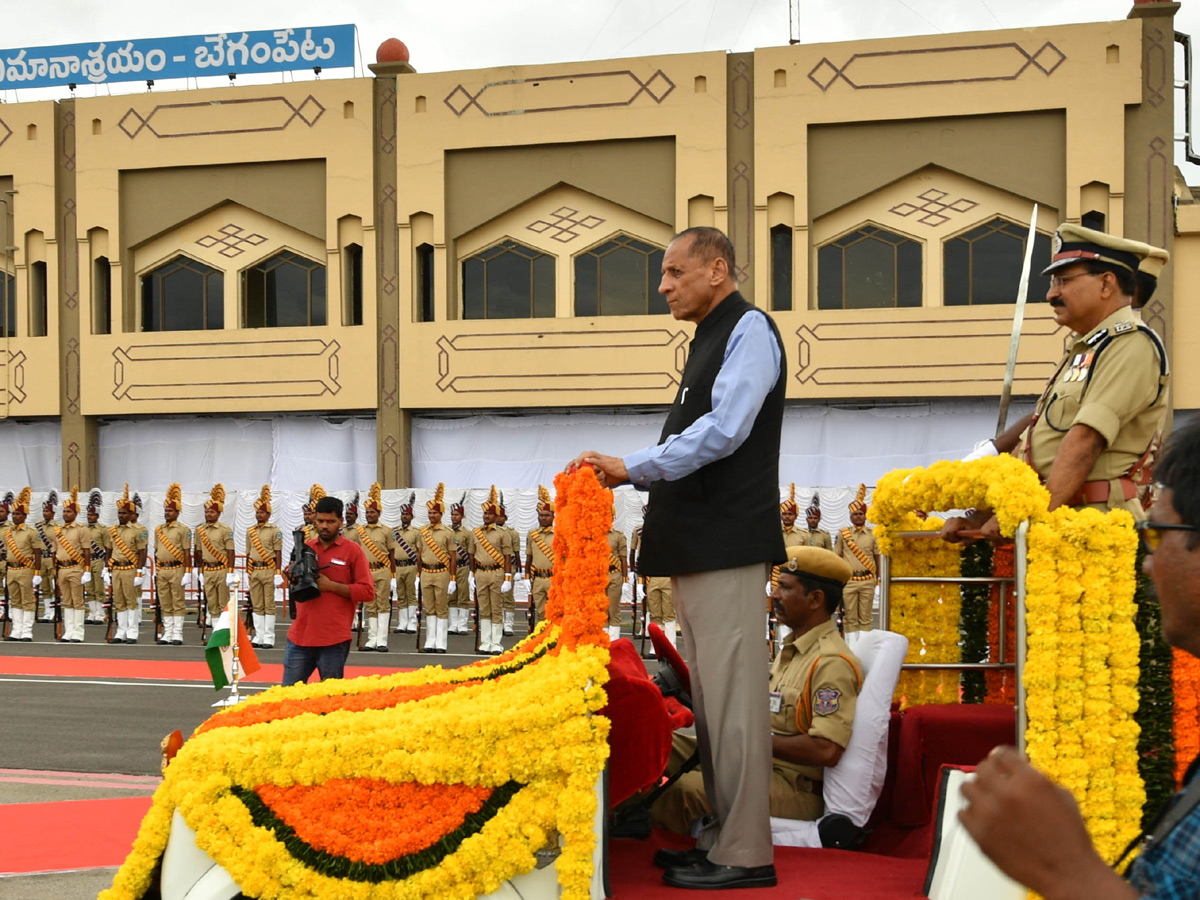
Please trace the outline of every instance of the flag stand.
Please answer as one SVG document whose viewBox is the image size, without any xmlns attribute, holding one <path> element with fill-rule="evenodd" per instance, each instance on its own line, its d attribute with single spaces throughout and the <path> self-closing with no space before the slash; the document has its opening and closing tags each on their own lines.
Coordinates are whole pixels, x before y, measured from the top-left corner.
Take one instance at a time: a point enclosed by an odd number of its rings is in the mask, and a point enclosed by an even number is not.
<svg viewBox="0 0 1200 900">
<path fill-rule="evenodd" d="M 211 707 L 218 708 L 236 705 L 243 699 L 239 694 L 239 686 L 243 671 L 239 659 L 238 620 L 235 612 L 230 614 L 232 622 L 230 629 L 230 644 L 232 656 L 231 679 L 229 686 L 230 693 L 228 697 L 220 699 L 213 703 Z M 234 606 L 236 601 L 231 599 L 229 606 Z"/>
</svg>

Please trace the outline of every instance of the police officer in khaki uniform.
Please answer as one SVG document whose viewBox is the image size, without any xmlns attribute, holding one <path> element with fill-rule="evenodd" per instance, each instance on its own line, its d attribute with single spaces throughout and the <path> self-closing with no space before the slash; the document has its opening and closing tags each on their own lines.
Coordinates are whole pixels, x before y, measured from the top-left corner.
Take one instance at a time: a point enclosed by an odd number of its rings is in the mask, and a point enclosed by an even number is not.
<svg viewBox="0 0 1200 900">
<path fill-rule="evenodd" d="M 37 620 L 40 623 L 52 621 L 53 617 L 52 603 L 55 593 L 54 589 L 55 570 L 54 563 L 53 540 L 54 529 L 60 526 L 54 515 L 58 500 L 57 491 L 51 490 L 43 506 L 42 519 L 34 526 L 41 544 L 41 562 L 39 572 L 40 577 L 38 595 L 41 602 L 41 613 Z"/>
<path fill-rule="evenodd" d="M 182 496 L 180 483 L 172 483 L 168 489 L 164 502 L 164 523 L 155 528 L 155 581 L 164 631 L 156 643 L 182 646 L 182 629 L 186 609 L 184 595 L 185 588 L 191 583 L 191 530 L 178 518 L 182 510 Z"/>
<path fill-rule="evenodd" d="M 147 529 L 132 520 L 136 507 L 129 495 L 128 483 L 124 484 L 123 497 L 117 501 L 118 524 L 109 528 L 111 545 L 110 562 L 113 613 L 118 623 L 110 643 L 137 643 L 140 621 L 140 601 L 145 574 L 148 540 Z"/>
<path fill-rule="evenodd" d="M 7 564 L 6 577 L 10 600 L 10 613 L 12 624 L 7 640 L 27 642 L 32 641 L 32 630 L 37 609 L 37 601 L 34 591 L 40 581 L 41 555 L 42 545 L 36 530 L 26 523 L 31 501 L 31 490 L 27 485 L 12 503 L 11 514 L 12 522 L 3 533 Z"/>
<path fill-rule="evenodd" d="M 676 645 L 677 637 L 677 622 L 671 587 L 671 578 L 664 576 L 638 576 L 638 559 L 644 525 L 639 525 L 634 529 L 629 542 L 629 563 L 630 579 L 636 591 L 636 584 L 639 580 L 642 586 L 645 609 L 651 621 L 659 625 L 672 645 Z M 647 645 L 648 653 L 652 658 L 656 656 L 652 643 Z M 647 505 L 642 507 L 643 519 L 648 509 Z"/>
<path fill-rule="evenodd" d="M 387 652 L 387 645 L 391 606 L 391 587 L 395 580 L 394 556 L 396 546 L 392 528 L 381 523 L 380 518 L 382 510 L 381 485 L 377 482 L 372 485 L 364 507 L 367 525 L 356 525 L 357 541 L 362 547 L 371 572 L 375 590 L 374 599 L 365 606 L 368 628 L 368 639 L 361 649 Z"/>
<path fill-rule="evenodd" d="M 807 528 L 802 532 L 807 536 L 806 545 L 813 546 L 832 551 L 833 547 L 833 541 L 829 533 L 819 528 L 822 515 L 819 494 L 814 494 L 809 505 L 805 511 Z"/>
<path fill-rule="evenodd" d="M 1063 505 L 1103 509 L 1124 508 L 1139 520 L 1146 518 L 1138 494 L 1139 487 L 1149 482 L 1163 427 L 1170 376 L 1168 358 L 1159 336 L 1142 323 L 1130 307 L 1138 291 L 1138 273 L 1143 264 L 1156 275 L 1167 258 L 1166 251 L 1069 223 L 1057 229 L 1051 263 L 1041 274 L 1052 276 L 1047 298 L 1057 323 L 1074 332 L 1064 354 L 1036 406 L 1034 416 L 1012 454 L 1032 465 L 1050 493 L 1050 510 Z M 986 510 L 969 519 L 949 519 L 942 532 L 949 539 L 968 522 L 978 524 L 987 538 L 999 535 L 998 523 Z"/>
<path fill-rule="evenodd" d="M 200 570 L 206 605 L 208 621 L 215 623 L 229 602 L 231 588 L 236 588 L 238 580 L 235 570 L 235 545 L 232 530 L 220 521 L 226 494 L 222 484 L 217 484 L 212 489 L 204 507 L 205 522 L 196 528 L 193 552 L 195 563 Z"/>
<path fill-rule="evenodd" d="M 554 505 L 547 488 L 539 484 L 536 510 L 539 524 L 526 535 L 526 578 L 529 588 L 530 602 L 535 606 L 535 623 L 545 620 L 545 607 L 555 562 L 553 543 Z"/>
<path fill-rule="evenodd" d="M 264 484 L 254 504 L 256 524 L 248 528 L 246 534 L 247 563 L 249 570 L 249 590 L 255 634 L 251 645 L 260 648 L 274 647 L 276 615 L 275 590 L 282 586 L 282 534 L 279 528 L 269 521 L 272 511 L 270 486 Z"/>
<path fill-rule="evenodd" d="M 611 528 L 606 536 L 610 551 L 606 592 L 609 603 L 607 632 L 611 641 L 619 640 L 620 636 L 622 617 L 620 605 L 622 590 L 627 577 L 628 542 L 624 533 Z M 615 522 L 616 510 L 613 506 L 613 517 Z M 613 494 L 609 489 L 610 500 Z"/>
<path fill-rule="evenodd" d="M 459 589 L 455 579 L 457 568 L 457 553 L 453 532 L 441 522 L 445 508 L 444 497 L 444 485 L 440 482 L 433 498 L 427 502 L 428 525 L 420 528 L 419 567 L 418 576 L 421 581 L 423 608 L 426 619 L 426 640 L 422 652 L 445 653 L 447 648 L 448 622 L 448 599 Z"/>
<path fill-rule="evenodd" d="M 851 737 L 856 701 L 862 685 L 862 666 L 838 633 L 833 615 L 842 599 L 841 592 L 851 575 L 849 566 L 827 549 L 791 545 L 772 600 L 777 617 L 792 630 L 772 666 L 769 687 L 772 740 L 772 777 L 768 802 L 770 816 L 814 821 L 824 814 L 822 787 L 825 770 L 838 763 Z M 711 813 L 699 770 L 685 773 L 651 808 L 653 823 L 684 834 L 694 820 Z M 676 733 L 667 772 L 675 772 L 696 748 L 696 740 Z"/>
<path fill-rule="evenodd" d="M 313 484 L 310 489 L 309 501 L 302 508 L 302 512 L 304 523 L 302 527 L 306 542 L 316 540 L 318 536 L 314 522 L 315 510 L 317 501 L 326 496 L 326 492 L 321 484 Z"/>
<path fill-rule="evenodd" d="M 498 502 L 496 518 L 496 526 L 508 533 L 513 552 L 510 562 L 510 571 L 514 576 L 521 571 L 520 547 L 521 543 L 519 534 L 517 530 L 507 525 L 507 515 L 503 495 L 501 491 L 498 495 Z M 503 620 L 503 634 L 509 636 L 514 635 L 515 613 L 515 598 L 511 590 L 502 596 Z"/>
<path fill-rule="evenodd" d="M 344 514 L 343 535 L 359 544 L 357 537 L 358 518 L 360 495 L 357 489 L 354 493 L 353 498 L 344 504 Z"/>
<path fill-rule="evenodd" d="M 6 552 L 3 542 L 3 535 L 10 526 L 9 520 L 10 510 L 15 500 L 13 493 L 9 490 L 0 501 L 0 596 L 5 589 L 6 581 L 7 559 Z"/>
<path fill-rule="evenodd" d="M 482 504 L 483 526 L 470 530 L 467 546 L 479 610 L 480 628 L 480 652 L 496 655 L 503 652 L 502 640 L 503 632 L 503 597 L 512 591 L 512 556 L 514 551 L 509 531 L 496 525 L 499 506 L 497 491 L 493 484 L 488 500 Z"/>
<path fill-rule="evenodd" d="M 107 570 L 108 553 L 111 549 L 111 538 L 106 527 L 99 523 L 99 515 L 102 498 L 101 492 L 97 488 L 90 492 L 86 511 L 87 527 L 90 538 L 90 570 L 92 577 L 84 587 L 86 612 L 85 624 L 104 624 L 104 610 L 105 588 L 110 576 Z"/>
<path fill-rule="evenodd" d="M 854 501 L 849 504 L 851 526 L 840 530 L 835 546 L 834 552 L 851 566 L 852 575 L 843 592 L 844 604 L 843 629 L 848 636 L 856 631 L 868 631 L 872 629 L 873 600 L 877 582 L 879 555 L 872 529 L 866 527 L 866 486 L 860 484 Z"/>
<path fill-rule="evenodd" d="M 795 484 L 790 483 L 788 498 L 782 501 L 779 506 L 782 532 L 785 547 L 812 545 L 807 531 L 794 527 L 799 511 L 798 503 L 795 498 Z M 768 640 L 770 639 L 772 608 L 772 600 L 778 581 L 781 566 L 773 566 L 767 589 L 767 628 Z M 773 657 L 777 653 L 788 633 L 787 627 L 776 623 Z"/>
<path fill-rule="evenodd" d="M 401 505 L 400 511 L 401 525 L 393 530 L 395 571 L 393 586 L 397 608 L 397 622 L 394 633 L 415 633 L 417 626 L 417 605 L 419 601 L 416 576 L 421 538 L 419 530 L 412 525 L 416 493 L 411 492 L 406 502 Z M 454 632 L 457 608 L 449 608 L 450 632 Z"/>
<path fill-rule="evenodd" d="M 457 551 L 456 592 L 450 601 L 450 633 L 465 634 L 470 633 L 470 619 L 473 606 L 474 577 L 470 568 L 470 529 L 463 527 L 466 495 L 465 491 L 459 501 L 450 505 L 451 529 L 455 539 Z"/>
<path fill-rule="evenodd" d="M 54 559 L 63 622 L 62 641 L 75 643 L 82 642 L 84 638 L 84 584 L 91 581 L 90 536 L 85 525 L 77 521 L 79 509 L 78 485 L 72 488 L 70 497 L 63 505 L 63 524 L 55 527 L 53 534 Z"/>
</svg>

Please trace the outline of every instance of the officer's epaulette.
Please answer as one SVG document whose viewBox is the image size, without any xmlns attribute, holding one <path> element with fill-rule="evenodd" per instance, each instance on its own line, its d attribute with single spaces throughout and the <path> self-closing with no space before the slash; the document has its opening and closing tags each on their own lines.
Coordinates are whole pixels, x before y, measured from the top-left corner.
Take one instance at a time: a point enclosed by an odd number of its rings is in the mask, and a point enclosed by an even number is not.
<svg viewBox="0 0 1200 900">
<path fill-rule="evenodd" d="M 1131 332 L 1137 329 L 1137 323 L 1130 321 L 1120 321 L 1113 324 L 1113 331 L 1114 335 L 1118 335 Z"/>
<path fill-rule="evenodd" d="M 1108 329 L 1106 328 L 1097 332 L 1086 340 L 1086 346 L 1094 346 L 1103 340 L 1108 337 Z"/>
</svg>

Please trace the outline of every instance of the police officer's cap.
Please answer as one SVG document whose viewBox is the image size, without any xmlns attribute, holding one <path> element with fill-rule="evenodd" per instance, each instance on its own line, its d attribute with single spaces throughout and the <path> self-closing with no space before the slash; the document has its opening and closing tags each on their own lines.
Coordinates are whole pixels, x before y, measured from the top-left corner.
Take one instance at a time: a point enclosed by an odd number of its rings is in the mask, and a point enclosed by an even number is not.
<svg viewBox="0 0 1200 900">
<path fill-rule="evenodd" d="M 1166 251 L 1142 242 L 1118 237 L 1072 223 L 1065 223 L 1057 229 L 1054 239 L 1051 263 L 1040 274 L 1047 275 L 1059 269 L 1076 263 L 1101 262 L 1120 267 L 1134 274 L 1141 268 L 1156 276 L 1169 257 Z M 1148 258 L 1159 260 L 1156 272 L 1143 265 Z"/>
<path fill-rule="evenodd" d="M 853 573 L 849 564 L 836 554 L 823 548 L 808 546 L 792 546 L 787 548 L 788 561 L 781 566 L 781 571 L 798 575 L 803 574 L 836 582 L 843 585 L 850 581 Z"/>
</svg>

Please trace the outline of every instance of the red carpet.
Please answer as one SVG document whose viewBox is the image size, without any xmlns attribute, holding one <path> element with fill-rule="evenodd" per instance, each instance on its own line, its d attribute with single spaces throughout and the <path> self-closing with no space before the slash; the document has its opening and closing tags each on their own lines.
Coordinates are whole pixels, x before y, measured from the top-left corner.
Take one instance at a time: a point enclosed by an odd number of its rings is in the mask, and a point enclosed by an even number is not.
<svg viewBox="0 0 1200 900">
<path fill-rule="evenodd" d="M 0 675 L 25 675 L 82 678 L 112 678 L 211 682 L 211 674 L 202 657 L 194 661 L 182 660 L 129 660 L 94 658 L 72 658 L 0 656 Z M 282 680 L 282 664 L 264 664 L 261 669 L 244 680 L 248 683 L 277 684 Z M 398 667 L 346 665 L 346 677 L 390 674 L 407 669 Z"/>
<path fill-rule="evenodd" d="M 144 797 L 5 805 L 0 820 L 0 875 L 89 868 L 119 865 L 128 853 L 141 821 L 151 804 L 151 797 Z"/>
</svg>

